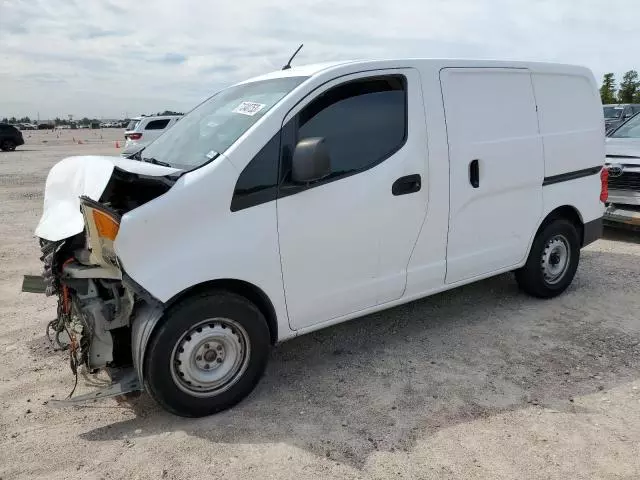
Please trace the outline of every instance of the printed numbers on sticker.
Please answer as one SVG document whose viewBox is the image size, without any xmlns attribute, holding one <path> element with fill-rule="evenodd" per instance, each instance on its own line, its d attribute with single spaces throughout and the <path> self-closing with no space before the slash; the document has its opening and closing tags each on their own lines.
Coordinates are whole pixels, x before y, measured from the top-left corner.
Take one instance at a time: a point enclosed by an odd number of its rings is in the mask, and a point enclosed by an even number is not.
<svg viewBox="0 0 640 480">
<path fill-rule="evenodd" d="M 263 109 L 267 105 L 253 102 L 244 101 L 233 110 L 233 112 L 245 115 L 252 116 L 256 114 Z"/>
</svg>

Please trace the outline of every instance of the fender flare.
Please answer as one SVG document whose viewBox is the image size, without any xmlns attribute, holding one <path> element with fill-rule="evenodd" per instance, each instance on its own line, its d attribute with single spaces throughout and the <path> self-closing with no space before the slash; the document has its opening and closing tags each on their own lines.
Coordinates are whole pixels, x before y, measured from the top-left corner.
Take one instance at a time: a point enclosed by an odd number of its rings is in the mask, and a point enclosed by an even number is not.
<svg viewBox="0 0 640 480">
<path fill-rule="evenodd" d="M 131 331 L 131 344 L 133 364 L 134 368 L 139 380 L 139 390 L 144 390 L 144 372 L 143 370 L 146 347 L 153 331 L 158 322 L 162 317 L 164 313 L 164 309 L 159 305 L 145 304 L 138 309 L 132 322 Z"/>
</svg>

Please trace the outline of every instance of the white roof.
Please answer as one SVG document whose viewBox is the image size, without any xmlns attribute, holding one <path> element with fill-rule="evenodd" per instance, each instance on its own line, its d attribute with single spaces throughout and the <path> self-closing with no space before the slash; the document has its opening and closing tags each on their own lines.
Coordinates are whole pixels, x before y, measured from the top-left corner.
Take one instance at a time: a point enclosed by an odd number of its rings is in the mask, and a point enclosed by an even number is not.
<svg viewBox="0 0 640 480">
<path fill-rule="evenodd" d="M 349 64 L 359 64 L 364 68 L 369 67 L 373 68 L 414 67 L 426 66 L 457 67 L 455 66 L 485 68 L 497 67 L 526 68 L 536 72 L 584 74 L 591 71 L 580 66 L 554 63 L 481 59 L 448 59 L 426 58 L 400 58 L 398 59 L 361 60 L 348 60 L 336 62 L 317 63 L 308 65 L 294 66 L 289 69 L 275 71 L 240 82 L 240 84 L 269 79 L 299 76 L 309 77 L 324 71 Z"/>
</svg>

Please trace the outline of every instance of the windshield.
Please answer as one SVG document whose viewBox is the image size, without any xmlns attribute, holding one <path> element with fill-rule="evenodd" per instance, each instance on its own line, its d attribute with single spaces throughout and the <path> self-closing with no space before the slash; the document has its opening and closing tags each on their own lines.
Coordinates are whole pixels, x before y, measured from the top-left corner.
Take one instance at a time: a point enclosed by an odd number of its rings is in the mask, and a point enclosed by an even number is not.
<svg viewBox="0 0 640 480">
<path fill-rule="evenodd" d="M 131 120 L 124 130 L 126 130 L 130 131 L 135 129 L 136 128 L 140 121 L 141 120 Z"/>
<path fill-rule="evenodd" d="M 611 134 L 610 137 L 615 138 L 640 138 L 640 114 L 636 114 L 633 118 L 629 120 Z"/>
<path fill-rule="evenodd" d="M 603 107 L 604 111 L 604 118 L 607 119 L 617 119 L 621 117 L 623 111 L 623 107 Z"/>
<path fill-rule="evenodd" d="M 221 91 L 195 108 L 148 146 L 142 153 L 143 160 L 149 160 L 187 170 L 196 168 L 210 161 L 221 154 L 286 95 L 308 77 L 286 77 L 243 84 L 231 87 Z"/>
</svg>

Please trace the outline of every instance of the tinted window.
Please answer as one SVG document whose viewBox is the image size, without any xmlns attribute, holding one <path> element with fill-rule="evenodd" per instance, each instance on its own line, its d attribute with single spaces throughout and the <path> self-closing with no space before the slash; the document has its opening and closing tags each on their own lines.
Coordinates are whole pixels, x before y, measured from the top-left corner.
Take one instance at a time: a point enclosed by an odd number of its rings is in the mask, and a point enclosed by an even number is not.
<svg viewBox="0 0 640 480">
<path fill-rule="evenodd" d="M 168 124 L 170 120 L 169 119 L 166 119 L 162 120 L 158 120 L 150 121 L 145 128 L 145 130 L 161 130 L 165 128 Z"/>
<path fill-rule="evenodd" d="M 273 137 L 249 163 L 240 175 L 236 184 L 231 204 L 231 211 L 235 211 L 264 203 L 275 199 L 277 188 L 278 166 L 280 154 L 280 133 Z"/>
<path fill-rule="evenodd" d="M 623 107 L 604 107 L 603 109 L 604 117 L 607 119 L 617 119 L 621 117 L 623 111 Z"/>
<path fill-rule="evenodd" d="M 298 141 L 309 137 L 321 137 L 325 138 L 331 156 L 332 176 L 364 170 L 378 164 L 396 151 L 404 144 L 407 130 L 406 97 L 406 82 L 403 76 L 388 76 L 351 82 L 329 90 L 307 106 L 299 115 Z"/>
</svg>

